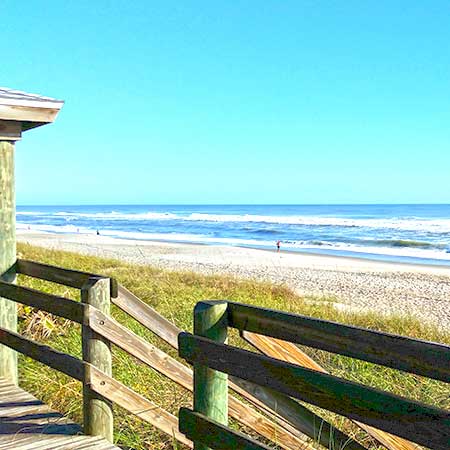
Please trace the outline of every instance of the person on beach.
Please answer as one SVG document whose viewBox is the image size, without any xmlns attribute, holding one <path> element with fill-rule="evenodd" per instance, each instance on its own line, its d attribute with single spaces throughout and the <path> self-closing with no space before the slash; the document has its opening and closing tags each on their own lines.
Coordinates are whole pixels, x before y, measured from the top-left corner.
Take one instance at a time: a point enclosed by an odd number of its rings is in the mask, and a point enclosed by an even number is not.
<svg viewBox="0 0 450 450">
<path fill-rule="evenodd" d="M 276 244 L 277 248 L 277 252 L 281 251 L 280 250 L 281 242 L 279 239 Z"/>
<path fill-rule="evenodd" d="M 101 234 L 100 233 L 99 230 L 96 230 L 96 234 L 97 236 Z"/>
</svg>

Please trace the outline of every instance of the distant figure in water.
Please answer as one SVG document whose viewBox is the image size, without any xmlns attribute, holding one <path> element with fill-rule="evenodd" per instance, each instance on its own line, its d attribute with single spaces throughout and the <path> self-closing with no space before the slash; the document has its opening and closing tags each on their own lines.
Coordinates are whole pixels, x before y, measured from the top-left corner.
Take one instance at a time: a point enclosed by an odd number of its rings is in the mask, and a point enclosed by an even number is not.
<svg viewBox="0 0 450 450">
<path fill-rule="evenodd" d="M 98 229 L 96 232 L 96 235 L 100 235 L 100 233 Z"/>
<path fill-rule="evenodd" d="M 281 242 L 279 239 L 276 244 L 277 248 L 277 252 L 281 251 L 280 250 Z"/>
</svg>

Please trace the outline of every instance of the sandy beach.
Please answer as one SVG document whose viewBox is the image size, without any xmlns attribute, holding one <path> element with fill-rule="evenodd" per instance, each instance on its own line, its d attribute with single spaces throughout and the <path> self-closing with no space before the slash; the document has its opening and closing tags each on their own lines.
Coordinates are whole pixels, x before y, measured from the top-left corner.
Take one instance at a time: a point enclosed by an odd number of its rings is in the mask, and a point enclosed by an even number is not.
<svg viewBox="0 0 450 450">
<path fill-rule="evenodd" d="M 230 274 L 237 277 L 268 281 L 286 285 L 302 295 L 325 297 L 332 297 L 338 307 L 354 310 L 371 310 L 384 314 L 398 313 L 412 315 L 450 330 L 450 268 L 445 267 L 392 263 L 353 258 L 282 252 L 278 253 L 269 251 L 227 246 L 199 245 L 127 240 L 84 234 L 56 234 L 19 231 L 17 241 L 53 249 L 70 251 L 102 257 L 111 258 L 173 270 L 185 270 L 208 274 Z"/>
</svg>

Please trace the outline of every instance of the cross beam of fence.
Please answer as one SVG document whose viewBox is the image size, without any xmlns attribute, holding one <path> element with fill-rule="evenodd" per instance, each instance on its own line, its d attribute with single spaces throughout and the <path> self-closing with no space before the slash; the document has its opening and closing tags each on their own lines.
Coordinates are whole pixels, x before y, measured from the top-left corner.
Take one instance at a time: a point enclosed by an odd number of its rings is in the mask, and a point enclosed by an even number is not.
<svg viewBox="0 0 450 450">
<path fill-rule="evenodd" d="M 359 422 L 437 450 L 447 450 L 450 444 L 450 412 L 343 379 L 320 371 L 307 368 L 281 360 L 230 346 L 213 334 L 198 333 L 194 328 L 195 335 L 184 333 L 179 334 L 179 355 L 197 367 L 210 369 L 214 375 L 228 374 L 339 414 Z M 445 363 L 450 361 L 450 346 L 411 339 L 296 315 L 228 302 L 224 310 L 224 302 L 202 302 L 195 310 L 208 310 L 220 305 L 221 311 L 220 322 L 222 327 L 235 327 L 242 332 L 246 331 L 287 340 L 381 364 L 389 367 L 423 375 L 443 381 L 448 381 L 448 367 Z M 194 411 L 221 425 L 214 429 L 218 432 L 228 425 L 209 414 L 209 409 L 213 411 L 215 398 L 221 398 L 216 390 L 194 392 L 194 396 L 206 397 L 202 401 L 210 407 L 203 410 L 194 407 Z M 205 425 L 204 419 L 195 421 L 192 415 L 185 413 L 191 424 Z M 200 439 L 195 448 L 203 449 L 205 445 Z M 221 399 L 217 406 L 219 412 L 223 408 Z M 426 355 L 423 362 L 418 361 L 421 355 Z M 223 431 L 222 435 L 225 440 L 228 434 Z M 354 343 L 357 350 L 348 347 Z"/>
</svg>

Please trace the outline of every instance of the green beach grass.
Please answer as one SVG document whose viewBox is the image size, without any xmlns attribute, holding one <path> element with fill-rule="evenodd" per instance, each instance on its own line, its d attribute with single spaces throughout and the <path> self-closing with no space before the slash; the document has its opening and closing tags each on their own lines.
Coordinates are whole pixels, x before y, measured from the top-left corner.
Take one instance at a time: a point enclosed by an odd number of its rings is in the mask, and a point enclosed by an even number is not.
<svg viewBox="0 0 450 450">
<path fill-rule="evenodd" d="M 182 329 L 192 331 L 192 310 L 198 301 L 206 299 L 228 299 L 239 302 L 327 319 L 382 331 L 450 344 L 450 335 L 413 318 L 407 317 L 386 317 L 377 313 L 357 314 L 334 309 L 332 299 L 301 298 L 288 288 L 267 283 L 236 279 L 229 276 L 208 276 L 185 272 L 175 272 L 71 253 L 46 249 L 20 244 L 17 249 L 20 257 L 58 266 L 97 273 L 111 276 Z M 448 409 L 450 405 L 450 386 L 445 384 L 348 358 L 306 349 L 308 353 L 333 374 L 376 387 L 429 404 Z M 175 415 L 179 408 L 190 404 L 190 394 L 174 383 L 118 349 L 113 349 L 113 373 L 114 377 Z M 28 358 L 21 357 L 20 372 L 21 385 L 59 411 L 68 412 L 71 418 L 81 424 L 81 384 Z M 79 357 L 81 353 L 81 343 L 79 326 L 44 313 L 20 307 L 20 328 L 22 332 L 33 338 L 57 349 Z M 179 448 L 170 437 L 160 433 L 149 425 L 117 408 L 115 412 L 115 437 L 117 444 L 125 448 L 142 449 L 162 449 Z M 178 360 L 177 352 L 146 329 L 113 306 L 112 314 L 119 321 Z M 23 276 L 19 276 L 18 283 L 58 295 L 79 299 L 79 291 Z M 371 449 L 377 449 L 377 445 L 345 420 L 326 412 L 326 417 L 348 433 L 356 433 L 356 437 Z M 237 336 L 232 336 L 233 344 L 238 344 Z"/>
</svg>

